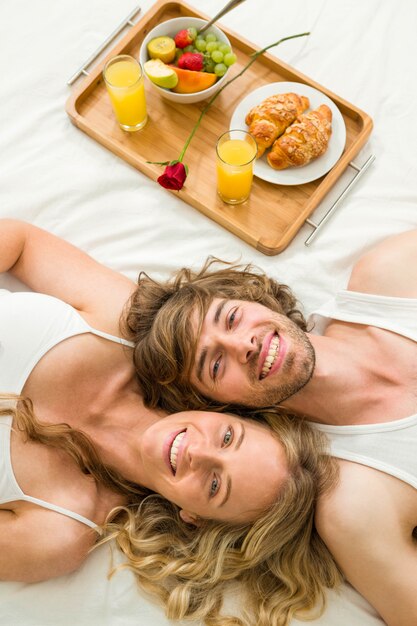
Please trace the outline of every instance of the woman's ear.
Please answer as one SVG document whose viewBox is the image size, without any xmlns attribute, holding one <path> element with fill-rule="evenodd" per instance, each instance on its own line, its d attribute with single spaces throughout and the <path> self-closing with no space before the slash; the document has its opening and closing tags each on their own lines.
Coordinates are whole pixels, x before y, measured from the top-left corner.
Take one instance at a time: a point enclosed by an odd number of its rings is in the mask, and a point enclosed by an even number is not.
<svg viewBox="0 0 417 626">
<path fill-rule="evenodd" d="M 195 514 L 188 512 L 184 510 L 180 510 L 179 514 L 183 522 L 193 525 L 197 527 L 200 525 L 200 521 L 199 517 Z"/>
</svg>

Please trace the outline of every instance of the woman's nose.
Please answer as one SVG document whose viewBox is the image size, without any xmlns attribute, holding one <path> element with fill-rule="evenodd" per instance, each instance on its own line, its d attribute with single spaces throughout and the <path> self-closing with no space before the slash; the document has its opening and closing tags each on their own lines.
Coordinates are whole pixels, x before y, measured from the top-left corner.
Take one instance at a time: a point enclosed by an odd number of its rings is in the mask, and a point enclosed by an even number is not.
<svg viewBox="0 0 417 626">
<path fill-rule="evenodd" d="M 191 470 L 195 471 L 199 469 L 205 469 L 208 467 L 212 467 L 216 461 L 216 457 L 215 453 L 211 447 L 207 442 L 200 442 L 189 445 L 187 452 L 189 461 L 189 465 Z"/>
</svg>

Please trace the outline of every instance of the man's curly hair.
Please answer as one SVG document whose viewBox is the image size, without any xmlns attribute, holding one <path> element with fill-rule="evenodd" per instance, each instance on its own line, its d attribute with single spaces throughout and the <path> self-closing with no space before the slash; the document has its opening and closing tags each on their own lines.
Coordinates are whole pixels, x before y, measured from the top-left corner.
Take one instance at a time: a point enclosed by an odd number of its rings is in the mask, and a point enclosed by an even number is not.
<svg viewBox="0 0 417 626">
<path fill-rule="evenodd" d="M 306 331 L 306 321 L 290 288 L 269 277 L 258 268 L 251 265 L 234 265 L 209 257 L 200 271 L 195 272 L 188 268 L 181 269 L 170 279 L 165 282 L 157 282 L 144 273 L 139 274 L 137 287 L 130 300 L 122 322 L 124 330 L 134 342 L 134 362 L 145 404 L 151 408 L 160 407 L 170 412 L 181 411 L 185 408 L 218 410 L 225 407 L 203 396 L 190 382 L 190 374 L 195 357 L 196 347 L 205 315 L 214 298 L 223 298 L 257 302 L 280 314 L 284 314 L 303 330 Z M 199 322 L 196 330 L 193 326 L 192 320 L 196 315 Z"/>
</svg>

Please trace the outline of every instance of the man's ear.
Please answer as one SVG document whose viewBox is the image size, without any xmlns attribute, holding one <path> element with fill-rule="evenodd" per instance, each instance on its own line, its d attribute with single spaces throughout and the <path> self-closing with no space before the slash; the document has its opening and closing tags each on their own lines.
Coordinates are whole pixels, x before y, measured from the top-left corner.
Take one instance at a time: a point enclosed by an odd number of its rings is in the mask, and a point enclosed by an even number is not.
<svg viewBox="0 0 417 626">
<path fill-rule="evenodd" d="M 183 522 L 193 525 L 197 527 L 199 526 L 201 521 L 197 515 L 190 512 L 184 510 L 180 510 L 179 514 Z"/>
</svg>

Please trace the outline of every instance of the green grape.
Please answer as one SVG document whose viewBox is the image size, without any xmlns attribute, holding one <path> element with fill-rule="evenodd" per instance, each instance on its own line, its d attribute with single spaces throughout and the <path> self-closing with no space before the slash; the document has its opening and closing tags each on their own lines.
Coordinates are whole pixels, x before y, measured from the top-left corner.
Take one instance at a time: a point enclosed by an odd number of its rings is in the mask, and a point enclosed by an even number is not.
<svg viewBox="0 0 417 626">
<path fill-rule="evenodd" d="M 176 48 L 175 56 L 174 60 L 175 64 L 182 55 L 183 53 L 183 50 L 180 48 Z"/>
<path fill-rule="evenodd" d="M 203 52 L 206 50 L 206 41 L 202 38 L 197 38 L 194 43 L 195 46 L 198 51 Z"/>
<path fill-rule="evenodd" d="M 190 36 L 193 41 L 195 40 L 197 36 L 197 32 L 196 28 L 192 27 L 191 26 L 188 30 Z"/>
<path fill-rule="evenodd" d="M 206 51 L 211 53 L 212 52 L 218 48 L 218 43 L 215 41 L 209 41 L 206 45 Z"/>
<path fill-rule="evenodd" d="M 204 70 L 205 72 L 214 73 L 215 64 L 213 60 L 209 57 L 206 57 L 205 55 L 204 62 Z"/>
<path fill-rule="evenodd" d="M 190 44 L 191 45 L 189 45 L 184 48 L 183 47 L 183 52 L 194 52 L 194 46 Z"/>
<path fill-rule="evenodd" d="M 223 62 L 224 62 L 226 66 L 230 66 L 234 64 L 236 62 L 237 58 L 236 54 L 235 54 L 231 52 L 229 53 L 224 55 L 224 57 Z"/>
<path fill-rule="evenodd" d="M 221 43 L 218 48 L 223 54 L 224 55 L 225 55 L 232 52 L 231 48 L 228 44 L 222 43 Z"/>
<path fill-rule="evenodd" d="M 221 77 L 226 73 L 227 69 L 226 65 L 223 63 L 217 63 L 214 68 L 214 72 L 217 76 Z"/>
<path fill-rule="evenodd" d="M 214 50 L 211 54 L 211 57 L 213 61 L 217 64 L 218 63 L 222 63 L 223 61 L 224 56 L 223 53 L 218 50 Z"/>
<path fill-rule="evenodd" d="M 215 42 L 217 39 L 215 34 L 211 32 L 210 32 L 206 34 L 205 38 L 206 42 Z"/>
</svg>

